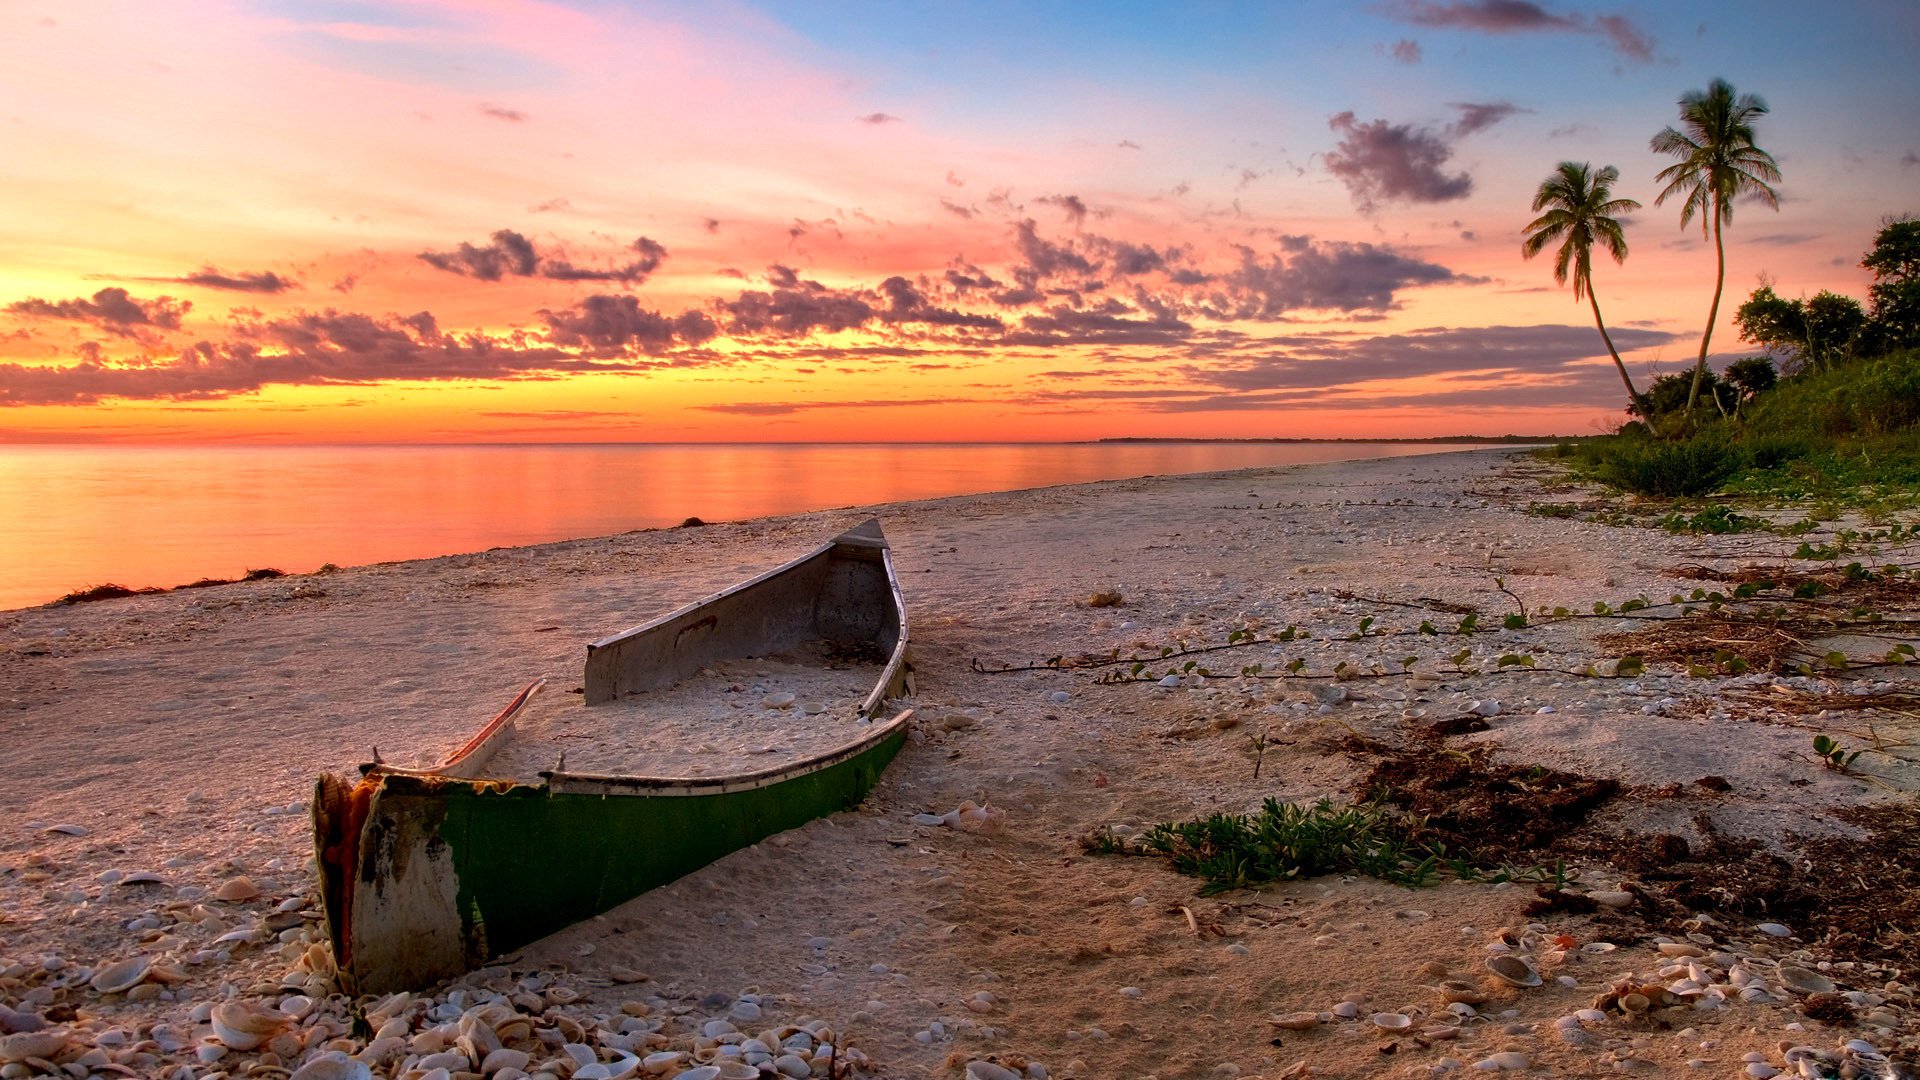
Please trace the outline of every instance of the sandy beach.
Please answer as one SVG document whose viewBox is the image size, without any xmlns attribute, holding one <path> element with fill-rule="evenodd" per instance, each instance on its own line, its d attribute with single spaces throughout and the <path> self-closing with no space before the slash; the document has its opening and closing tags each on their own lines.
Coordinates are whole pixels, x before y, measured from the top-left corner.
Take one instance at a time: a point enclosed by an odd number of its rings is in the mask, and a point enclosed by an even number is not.
<svg viewBox="0 0 1920 1080">
<path fill-rule="evenodd" d="M 64 1033 L 51 1058 L 73 1075 L 283 1075 L 329 1049 L 367 1056 L 374 1076 L 426 1076 L 433 1069 L 413 1042 L 380 1056 L 299 965 L 318 928 L 306 803 L 315 777 L 369 759 L 428 764 L 456 746 L 531 678 L 552 680 L 528 720 L 573 701 L 586 644 L 779 564 L 872 514 L 881 517 L 901 573 L 915 649 L 914 733 L 865 806 L 760 844 L 513 955 L 409 1013 L 409 1040 L 500 987 L 542 992 L 548 1012 L 609 1032 L 636 1018 L 675 1046 L 730 1016 L 743 1033 L 821 1019 L 881 1077 L 1034 1076 L 1172 1078 L 1429 1076 L 1478 1067 L 1552 1075 L 1891 1075 L 1920 1048 L 1912 892 L 1917 771 L 1898 748 L 1919 738 L 1907 670 L 1699 672 L 1618 638 L 1654 625 L 1622 603 L 1732 587 L 1743 566 L 1779 566 L 1805 537 L 1700 537 L 1580 520 L 1608 506 L 1517 451 L 1487 451 L 1096 483 L 627 534 L 0 615 L 0 1022 Z M 1492 859 L 1565 859 L 1573 899 L 1543 900 L 1532 883 L 1449 882 L 1419 889 L 1336 875 L 1210 895 L 1159 859 L 1088 853 L 1083 839 L 1280 801 L 1355 801 L 1384 786 L 1441 800 Z M 208 1005 L 232 998 L 281 1009 L 312 1036 L 261 1066 L 261 1050 L 202 1053 Z M 1001 813 L 985 831 L 915 825 L 970 798 Z M 1239 631 L 1258 643 L 1212 654 L 1165 686 L 1160 652 L 1226 644 Z M 1830 769 L 1809 748 L 1816 733 L 1862 748 L 1868 726 L 1886 749 Z M 144 956 L 162 973 L 120 990 L 94 988 L 104 966 Z M 1544 985 L 1515 988 L 1483 966 L 1497 953 L 1528 956 Z M 1879 928 L 1839 899 L 1902 881 Z M 1153 657 L 1143 677 L 1119 682 L 1093 658 Z M 1479 988 L 1464 1017 L 1436 988 L 1450 978 Z M 1450 765 L 1520 790 L 1519 802 L 1442 772 Z M 1328 1013 L 1305 1031 L 1273 1026 L 1270 1016 Z M 511 1068 L 569 1074 L 550 1051 Z M 1877 561 L 1915 563 L 1914 549 L 1886 544 Z M 1614 671 L 1628 653 L 1647 655 L 1644 673 Z M 1374 1013 L 1407 1017 L 1405 1031 L 1374 1025 Z M 1877 694 L 1874 710 L 1825 699 Z M 0 1076 L 36 1073 L 23 1053 Z M 1878 654 L 1885 644 L 1812 643 Z M 1743 997 L 1736 969 L 1765 988 Z"/>
</svg>

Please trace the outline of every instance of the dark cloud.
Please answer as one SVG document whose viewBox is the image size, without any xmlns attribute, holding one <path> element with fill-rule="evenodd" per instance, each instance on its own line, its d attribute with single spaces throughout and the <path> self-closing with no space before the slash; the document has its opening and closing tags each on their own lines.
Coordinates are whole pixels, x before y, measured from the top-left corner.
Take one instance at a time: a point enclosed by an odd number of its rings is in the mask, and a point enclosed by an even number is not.
<svg viewBox="0 0 1920 1080">
<path fill-rule="evenodd" d="M 176 278 L 159 280 L 223 290 L 267 294 L 275 294 L 299 287 L 298 281 L 270 272 L 224 272 L 213 266 L 205 266 L 201 270 Z"/>
<path fill-rule="evenodd" d="M 380 318 L 329 309 L 246 326 L 238 339 L 220 344 L 199 342 L 170 359 L 147 358 L 135 364 L 111 366 L 95 357 L 63 368 L 0 364 L 0 404 L 86 404 L 109 398 L 181 400 L 231 397 L 278 384 L 330 385 L 367 384 L 390 380 L 525 379 L 594 371 L 634 372 L 661 366 L 665 361 L 595 361 L 537 343 L 496 341 L 480 335 L 454 335 L 440 332 L 430 314 Z"/>
<path fill-rule="evenodd" d="M 154 331 L 171 331 L 180 329 L 182 315 L 191 309 L 191 303 L 163 296 L 144 301 L 134 298 L 124 288 L 108 287 L 98 291 L 88 298 L 54 301 L 31 298 L 9 304 L 7 311 L 26 317 L 83 322 L 113 335 L 132 338 L 144 336 Z"/>
<path fill-rule="evenodd" d="M 902 122 L 901 117 L 882 112 L 875 112 L 855 118 L 861 123 L 869 125 L 879 125 Z"/>
<path fill-rule="evenodd" d="M 1655 40 L 1623 15 L 1608 14 L 1591 17 L 1578 14 L 1556 14 L 1529 0 L 1458 0 L 1454 2 L 1435 2 L 1431 0 L 1398 0 L 1384 8 L 1390 17 L 1424 27 L 1469 30 L 1495 34 L 1542 32 L 1589 34 L 1604 38 L 1610 46 L 1623 55 L 1642 61 L 1652 60 Z"/>
<path fill-rule="evenodd" d="M 1135 276 L 1167 269 L 1168 255 L 1149 246 L 1102 238 L 1093 238 L 1093 243 L 1102 253 L 1103 258 L 1116 274 L 1124 276 Z"/>
<path fill-rule="evenodd" d="M 1000 287 L 1000 283 L 978 266 L 963 263 L 956 267 L 946 270 L 944 276 L 948 285 L 958 293 L 964 294 L 970 291 L 994 289 Z"/>
<path fill-rule="evenodd" d="M 1608 354 L 1591 326 L 1536 325 L 1465 328 L 1429 328 L 1367 338 L 1293 337 L 1279 340 L 1279 347 L 1245 359 L 1224 362 L 1218 358 L 1182 369 L 1191 381 L 1233 391 L 1324 389 L 1369 381 L 1492 371 L 1505 379 L 1582 369 L 1583 363 Z M 1681 335 L 1662 331 L 1620 327 L 1612 330 L 1615 344 L 1623 353 L 1678 341 Z M 1612 375 L 1610 366 L 1596 368 L 1601 375 Z"/>
<path fill-rule="evenodd" d="M 1903 165 L 1910 166 L 1920 166 L 1920 153 L 1910 150 L 1904 154 L 1900 160 Z"/>
<path fill-rule="evenodd" d="M 487 246 L 477 246 L 463 241 L 456 250 L 445 252 L 423 252 L 417 257 L 436 268 L 485 281 L 497 281 L 506 276 L 532 276 L 537 268 L 538 256 L 531 242 L 515 231 L 502 229 L 493 233 Z"/>
<path fill-rule="evenodd" d="M 1050 346 L 1077 344 L 1128 345 L 1168 345 L 1184 341 L 1193 331 L 1192 325 L 1162 312 L 1143 313 L 1112 299 L 1088 311 L 1055 306 L 1044 313 L 1023 316 L 1019 329 L 1002 337 L 1002 345 Z"/>
<path fill-rule="evenodd" d="M 717 324 L 702 312 L 690 311 L 671 317 L 639 306 L 638 299 L 629 295 L 600 294 L 587 297 L 572 307 L 561 311 L 542 310 L 540 314 L 549 327 L 549 337 L 556 345 L 586 348 L 601 356 L 637 350 L 652 356 L 663 355 L 676 344 L 700 345 L 718 334 Z"/>
<path fill-rule="evenodd" d="M 1746 238 L 1747 242 L 1775 246 L 1795 246 L 1823 239 L 1820 234 L 1797 233 L 1776 233 L 1756 236 Z"/>
<path fill-rule="evenodd" d="M 1093 267 L 1089 260 L 1067 246 L 1051 242 L 1039 237 L 1035 222 L 1030 218 L 1016 224 L 1016 243 L 1027 265 L 1041 278 L 1050 277 L 1063 272 L 1092 273 Z"/>
<path fill-rule="evenodd" d="M 667 256 L 666 248 L 647 237 L 637 238 L 628 249 L 639 256 L 623 265 L 602 269 L 578 267 L 565 257 L 541 255 L 530 240 L 513 230 L 503 229 L 494 232 L 485 247 L 462 243 L 453 251 L 420 253 L 418 258 L 439 269 L 484 281 L 497 281 L 507 277 L 538 277 L 562 281 L 573 281 L 637 283 L 645 280 Z"/>
<path fill-rule="evenodd" d="M 1642 62 L 1652 60 L 1656 43 L 1652 37 L 1622 15 L 1604 15 L 1593 18 L 1594 28 L 1608 39 L 1617 52 Z"/>
<path fill-rule="evenodd" d="M 569 199 L 562 197 L 556 197 L 542 202 L 529 208 L 528 213 L 562 212 L 573 210 Z"/>
<path fill-rule="evenodd" d="M 602 270 L 579 268 L 562 258 L 548 258 L 541 263 L 540 272 L 541 277 L 564 281 L 641 282 L 654 271 L 667 256 L 667 250 L 657 242 L 641 236 L 629 248 L 640 257 L 621 266 Z"/>
<path fill-rule="evenodd" d="M 951 326 L 998 330 L 1004 327 L 1003 321 L 994 316 L 974 314 L 940 307 L 931 303 L 921 291 L 904 277 L 894 276 L 882 282 L 878 289 L 889 305 L 879 312 L 879 318 L 885 323 L 916 323 L 934 326 Z"/>
<path fill-rule="evenodd" d="M 1076 227 L 1083 224 L 1089 212 L 1085 203 L 1076 195 L 1064 194 L 1044 196 L 1036 199 L 1039 204 L 1057 206 Z"/>
<path fill-rule="evenodd" d="M 1466 136 L 1488 128 L 1515 114 L 1529 111 L 1507 102 L 1488 103 L 1452 103 L 1451 107 L 1461 111 L 1461 118 L 1452 127 L 1452 132 L 1458 136 Z"/>
<path fill-rule="evenodd" d="M 1305 236 L 1282 237 L 1283 255 L 1270 255 L 1263 260 L 1250 248 L 1242 247 L 1240 267 L 1215 279 L 1223 290 L 1210 313 L 1221 319 L 1275 320 L 1301 309 L 1351 311 L 1389 309 L 1395 305 L 1397 290 L 1422 285 L 1467 281 L 1444 266 L 1403 256 L 1387 247 L 1364 243 L 1318 243 Z"/>
<path fill-rule="evenodd" d="M 1390 52 L 1394 59 L 1401 63 L 1410 65 L 1419 63 L 1422 59 L 1422 49 L 1418 42 L 1410 39 L 1400 39 L 1391 46 Z"/>
<path fill-rule="evenodd" d="M 976 211 L 969 207 L 954 202 L 942 197 L 939 201 L 940 206 L 948 212 L 964 219 L 971 219 L 976 215 Z"/>
<path fill-rule="evenodd" d="M 1472 180 L 1465 172 L 1449 176 L 1441 170 L 1454 150 L 1443 136 L 1425 128 L 1376 120 L 1361 125 L 1350 110 L 1331 117 L 1328 126 L 1342 137 L 1336 148 L 1325 156 L 1327 168 L 1347 186 L 1356 205 L 1371 214 L 1379 201 L 1439 202 L 1466 197 L 1472 190 Z"/>
<path fill-rule="evenodd" d="M 743 291 L 734 301 L 719 301 L 719 306 L 729 317 L 729 330 L 736 333 L 798 336 L 817 330 L 832 332 L 853 329 L 866 323 L 876 315 L 873 306 L 856 291 L 835 290 L 816 281 L 802 280 L 792 268 L 777 265 L 769 267 L 768 276 L 773 291 Z"/>
<path fill-rule="evenodd" d="M 1120 149 L 1139 150 L 1143 148 L 1140 145 L 1130 140 L 1123 139 L 1115 145 Z"/>
<path fill-rule="evenodd" d="M 476 107 L 483 114 L 492 118 L 513 123 L 524 122 L 527 118 L 527 114 L 519 110 L 492 103 L 483 102 Z"/>
</svg>

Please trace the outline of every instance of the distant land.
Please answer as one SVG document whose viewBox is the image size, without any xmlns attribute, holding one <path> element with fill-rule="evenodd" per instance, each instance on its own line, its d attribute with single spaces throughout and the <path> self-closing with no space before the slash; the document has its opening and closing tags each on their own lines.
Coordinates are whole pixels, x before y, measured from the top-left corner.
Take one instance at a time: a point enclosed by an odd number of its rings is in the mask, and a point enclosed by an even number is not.
<svg viewBox="0 0 1920 1080">
<path fill-rule="evenodd" d="M 1531 436 L 1509 434 L 1498 436 L 1461 435 L 1427 437 L 1377 438 L 1311 438 L 1303 437 L 1231 438 L 1209 437 L 1115 437 L 1093 440 L 1099 443 L 1223 443 L 1268 444 L 1471 444 L 1483 443 L 1504 444 L 1527 444 L 1550 443 L 1582 439 L 1590 436 L 1543 435 Z"/>
</svg>

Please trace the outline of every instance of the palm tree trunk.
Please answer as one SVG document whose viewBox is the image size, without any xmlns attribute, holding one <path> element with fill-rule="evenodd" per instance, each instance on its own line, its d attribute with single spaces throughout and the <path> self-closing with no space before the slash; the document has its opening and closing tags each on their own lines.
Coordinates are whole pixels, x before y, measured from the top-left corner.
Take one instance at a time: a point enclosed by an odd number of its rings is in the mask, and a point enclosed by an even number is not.
<svg viewBox="0 0 1920 1080">
<path fill-rule="evenodd" d="M 1622 379 L 1631 402 L 1638 407 L 1642 419 L 1651 429 L 1654 419 L 1650 405 L 1637 391 L 1605 327 L 1593 288 L 1589 282 L 1587 293 L 1598 327 L 1608 351 Z"/>
<path fill-rule="evenodd" d="M 1706 327 L 1703 333 L 1701 347 L 1688 398 L 1686 413 L 1690 417 L 1700 391 L 1705 371 L 1710 339 L 1713 331 L 1724 284 L 1724 249 L 1721 231 L 1721 207 L 1717 195 L 1711 210 L 1713 214 L 1713 233 L 1716 246 L 1717 262 L 1716 287 Z"/>
</svg>

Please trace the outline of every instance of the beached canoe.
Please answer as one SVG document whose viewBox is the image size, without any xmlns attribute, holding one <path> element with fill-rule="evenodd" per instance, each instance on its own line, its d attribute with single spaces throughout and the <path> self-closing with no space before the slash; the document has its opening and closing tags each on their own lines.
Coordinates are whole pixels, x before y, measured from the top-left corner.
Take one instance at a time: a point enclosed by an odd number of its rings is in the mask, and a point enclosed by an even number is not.
<svg viewBox="0 0 1920 1080">
<path fill-rule="evenodd" d="M 563 760 L 531 779 L 494 775 L 488 764 L 514 736 L 515 721 L 541 684 L 532 683 L 474 737 L 434 768 L 408 769 L 377 762 L 361 766 L 361 778 L 320 777 L 312 806 L 323 903 L 338 978 L 352 994 L 419 988 L 453 976 L 698 869 L 741 847 L 860 803 L 904 741 L 910 712 L 890 713 L 888 702 L 909 693 L 908 628 L 891 556 L 878 522 L 870 520 L 794 561 L 647 624 L 587 646 L 583 707 L 602 706 L 677 683 L 728 659 L 776 654 L 810 643 L 843 653 L 865 653 L 878 665 L 878 680 L 852 712 L 805 717 L 806 723 L 844 726 L 847 738 L 832 749 L 774 767 L 712 776 L 609 775 L 566 771 Z"/>
</svg>

